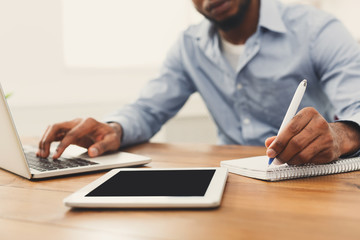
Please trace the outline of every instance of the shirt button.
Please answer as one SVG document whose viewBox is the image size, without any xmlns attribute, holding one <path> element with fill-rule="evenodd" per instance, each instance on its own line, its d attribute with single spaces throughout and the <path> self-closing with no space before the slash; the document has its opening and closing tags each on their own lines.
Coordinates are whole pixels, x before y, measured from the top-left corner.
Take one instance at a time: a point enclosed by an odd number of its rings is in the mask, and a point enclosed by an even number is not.
<svg viewBox="0 0 360 240">
<path fill-rule="evenodd" d="M 240 90 L 243 88 L 242 84 L 238 83 L 240 84 L 237 84 L 237 89 Z"/>
<path fill-rule="evenodd" d="M 250 119 L 249 118 L 245 118 L 243 121 L 243 123 L 247 125 L 250 124 Z"/>
</svg>

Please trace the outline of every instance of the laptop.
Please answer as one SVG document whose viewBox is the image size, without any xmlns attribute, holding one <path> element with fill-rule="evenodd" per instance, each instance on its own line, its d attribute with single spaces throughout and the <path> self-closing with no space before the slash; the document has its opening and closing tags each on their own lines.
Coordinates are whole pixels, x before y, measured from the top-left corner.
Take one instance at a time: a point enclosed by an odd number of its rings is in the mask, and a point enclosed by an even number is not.
<svg viewBox="0 0 360 240">
<path fill-rule="evenodd" d="M 116 152 L 93 158 L 88 157 L 86 149 L 74 146 L 68 148 L 60 158 L 56 160 L 49 158 L 40 158 L 36 157 L 36 148 L 22 145 L 13 120 L 10 110 L 6 101 L 4 92 L 0 83 L 0 168 L 8 171 L 28 179 L 39 179 L 78 173 L 124 167 L 143 165 L 149 163 L 151 159 L 145 156 L 124 152 Z"/>
</svg>

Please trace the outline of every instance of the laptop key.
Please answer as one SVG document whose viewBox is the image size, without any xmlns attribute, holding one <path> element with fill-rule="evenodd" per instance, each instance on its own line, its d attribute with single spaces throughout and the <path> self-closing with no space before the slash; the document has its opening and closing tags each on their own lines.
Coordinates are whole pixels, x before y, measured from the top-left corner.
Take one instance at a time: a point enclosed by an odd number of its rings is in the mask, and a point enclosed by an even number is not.
<svg viewBox="0 0 360 240">
<path fill-rule="evenodd" d="M 31 152 L 27 152 L 26 155 L 27 160 L 30 167 L 42 172 L 45 171 L 61 169 L 80 167 L 98 164 L 98 163 L 78 158 L 66 158 L 62 157 L 58 159 L 42 158 L 37 157 L 35 153 Z"/>
</svg>

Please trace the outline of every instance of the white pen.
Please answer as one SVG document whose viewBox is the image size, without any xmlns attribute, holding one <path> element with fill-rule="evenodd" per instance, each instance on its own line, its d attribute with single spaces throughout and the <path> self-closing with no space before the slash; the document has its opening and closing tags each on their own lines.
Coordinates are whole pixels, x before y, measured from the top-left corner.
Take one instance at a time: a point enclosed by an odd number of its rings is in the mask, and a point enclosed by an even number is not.
<svg viewBox="0 0 360 240">
<path fill-rule="evenodd" d="M 307 85 L 307 81 L 305 78 L 298 86 L 295 92 L 288 109 L 287 111 L 280 127 L 277 135 L 279 135 L 283 129 L 285 125 L 287 125 L 290 121 L 295 115 L 297 111 L 302 99 L 306 89 Z M 269 162 L 268 165 L 272 165 L 271 164 L 274 160 L 274 158 L 269 158 Z"/>
</svg>

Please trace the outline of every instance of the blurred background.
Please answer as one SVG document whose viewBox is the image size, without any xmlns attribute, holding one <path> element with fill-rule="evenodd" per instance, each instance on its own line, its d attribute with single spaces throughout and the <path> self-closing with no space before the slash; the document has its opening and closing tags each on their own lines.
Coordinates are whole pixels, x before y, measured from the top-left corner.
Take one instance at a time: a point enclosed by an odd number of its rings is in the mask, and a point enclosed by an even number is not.
<svg viewBox="0 0 360 240">
<path fill-rule="evenodd" d="M 192 24 L 201 21 L 202 17 L 195 11 L 191 0 L 155 0 L 149 1 L 95 0 L 0 0 L 0 82 L 6 93 L 14 93 L 8 100 L 20 135 L 40 137 L 48 125 L 56 122 L 68 120 L 78 117 L 94 117 L 100 120 L 105 115 L 136 99 L 142 86 L 149 80 L 157 76 L 159 69 L 167 51 L 182 31 Z M 193 142 L 216 143 L 216 129 L 200 97 L 195 93 L 175 118 L 169 121 L 152 140 L 161 142 Z M 360 1 L 352 0 L 282 0 L 288 4 L 296 3 L 309 4 L 333 14 L 341 20 L 356 39 L 360 40 L 359 16 L 357 10 L 360 6 Z"/>
</svg>

